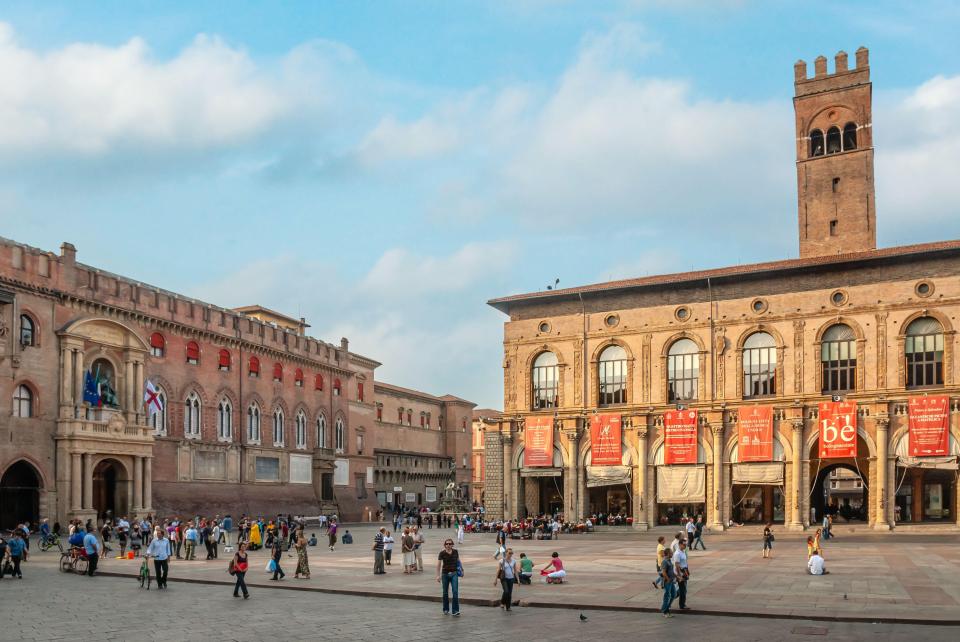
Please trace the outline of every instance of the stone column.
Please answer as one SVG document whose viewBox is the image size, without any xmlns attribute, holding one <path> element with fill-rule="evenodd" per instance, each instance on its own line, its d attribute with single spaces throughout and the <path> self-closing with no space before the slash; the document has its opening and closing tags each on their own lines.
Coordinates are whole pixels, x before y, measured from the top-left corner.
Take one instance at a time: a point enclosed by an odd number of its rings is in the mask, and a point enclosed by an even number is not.
<svg viewBox="0 0 960 642">
<path fill-rule="evenodd" d="M 573 519 L 578 521 L 583 513 L 583 506 L 584 502 L 582 489 L 584 482 L 582 478 L 579 458 L 580 442 L 580 432 L 575 429 L 572 433 L 568 433 L 568 437 L 572 452 L 572 471 L 570 476 L 574 483 L 572 496 L 573 498 Z"/>
<path fill-rule="evenodd" d="M 83 403 L 84 369 L 84 353 L 80 348 L 73 351 L 75 355 L 73 384 L 74 394 L 74 404 L 76 408 L 82 407 Z"/>
<path fill-rule="evenodd" d="M 804 420 L 800 418 L 792 419 L 792 457 L 791 474 L 792 496 L 790 515 L 790 521 L 787 528 L 797 530 L 803 530 L 803 523 L 801 517 L 801 477 L 802 459 Z"/>
<path fill-rule="evenodd" d="M 128 423 L 134 423 L 134 388 L 133 384 L 134 374 L 134 363 L 128 359 L 124 365 L 124 387 L 123 404 L 126 417 Z"/>
<path fill-rule="evenodd" d="M 513 449 L 512 447 L 514 439 L 511 426 L 511 432 L 503 436 L 503 473 L 504 477 L 503 494 L 503 518 L 506 520 L 512 517 L 513 498 L 511 497 L 514 484 L 513 480 L 517 473 L 512 470 L 512 457 Z"/>
<path fill-rule="evenodd" d="M 713 438 L 712 446 L 713 450 L 713 491 L 711 496 L 708 500 L 708 508 L 712 507 L 712 522 L 710 527 L 713 529 L 722 530 L 724 526 L 722 519 L 721 501 L 723 485 L 723 468 L 722 459 L 724 424 L 721 422 L 710 425 Z"/>
<path fill-rule="evenodd" d="M 72 382 L 73 371 L 72 370 L 72 354 L 68 347 L 62 346 L 60 352 L 60 367 L 59 374 L 61 378 L 61 398 L 60 405 L 63 407 L 69 407 L 73 405 L 74 392 Z M 65 415 L 61 412 L 61 418 Z"/>
<path fill-rule="evenodd" d="M 887 515 L 888 490 L 887 485 L 887 465 L 889 417 L 885 415 L 878 415 L 875 420 L 877 440 L 876 487 L 874 494 L 876 505 L 876 518 L 874 527 L 878 530 L 889 530 L 890 526 Z"/>
<path fill-rule="evenodd" d="M 83 483 L 81 453 L 71 453 L 71 476 L 70 480 L 71 490 L 71 510 L 75 512 L 81 510 L 82 506 L 83 488 Z"/>
<path fill-rule="evenodd" d="M 645 424 L 637 428 L 637 466 L 634 472 L 634 490 L 635 494 L 634 501 L 634 529 L 643 530 L 648 530 L 646 497 L 647 457 L 648 428 Z M 647 421 L 644 416 L 643 421 Z"/>
<path fill-rule="evenodd" d="M 143 501 L 143 509 L 146 511 L 152 511 L 152 461 L 153 457 L 144 457 L 143 484 L 143 489 L 142 493 Z"/>
<path fill-rule="evenodd" d="M 915 468 L 911 470 L 913 491 L 912 502 L 912 520 L 915 524 L 921 522 L 923 518 L 923 484 L 924 470 L 919 468 Z"/>
<path fill-rule="evenodd" d="M 93 480 L 93 468 L 92 464 L 93 456 L 88 452 L 83 455 L 83 473 L 82 477 L 83 481 L 83 510 L 92 510 Z"/>
<path fill-rule="evenodd" d="M 137 361 L 134 365 L 134 413 L 136 417 L 137 423 L 146 423 L 146 419 L 142 417 L 143 411 L 144 372 L 143 370 L 144 366 L 143 362 Z"/>
<path fill-rule="evenodd" d="M 132 512 L 136 512 L 142 510 L 143 506 L 143 478 L 144 458 L 138 456 L 134 458 L 133 502 Z"/>
</svg>

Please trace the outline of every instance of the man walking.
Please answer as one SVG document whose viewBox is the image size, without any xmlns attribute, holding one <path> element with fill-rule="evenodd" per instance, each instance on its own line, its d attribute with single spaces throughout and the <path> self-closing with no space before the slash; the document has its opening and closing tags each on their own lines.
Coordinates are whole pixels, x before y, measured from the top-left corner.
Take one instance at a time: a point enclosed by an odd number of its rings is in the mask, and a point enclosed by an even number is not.
<svg viewBox="0 0 960 642">
<path fill-rule="evenodd" d="M 172 552 L 172 548 L 169 541 L 164 537 L 165 533 L 161 527 L 157 527 L 154 536 L 146 551 L 145 556 L 149 558 L 153 557 L 158 589 L 165 589 L 167 586 L 167 578 L 169 567 L 169 558 Z"/>
<path fill-rule="evenodd" d="M 385 528 L 381 526 L 375 535 L 372 549 L 374 552 L 374 574 L 385 574 L 384 563 L 384 546 Z"/>
<path fill-rule="evenodd" d="M 702 517 L 698 517 L 695 525 L 694 536 L 694 540 L 690 550 L 694 550 L 698 543 L 702 549 L 706 550 L 705 544 L 702 539 L 704 525 Z"/>
<path fill-rule="evenodd" d="M 21 563 L 25 555 L 26 545 L 23 536 L 22 528 L 18 527 L 12 533 L 12 537 L 7 546 L 8 553 L 13 566 L 11 577 L 17 577 L 22 580 Z"/>
<path fill-rule="evenodd" d="M 452 588 L 452 616 L 460 616 L 460 608 L 458 592 L 458 581 L 461 574 L 458 550 L 453 548 L 453 540 L 447 539 L 444 543 L 444 549 L 438 554 L 437 573 L 436 578 L 437 582 L 442 584 L 442 601 L 443 615 L 450 614 L 450 600 L 448 593 Z"/>
<path fill-rule="evenodd" d="M 199 539 L 199 534 L 193 522 L 189 522 L 186 530 L 184 534 L 185 546 L 186 547 L 185 558 L 188 561 L 194 560 L 195 547 Z"/>
<path fill-rule="evenodd" d="M 664 593 L 662 603 L 661 610 L 663 617 L 672 618 L 673 616 L 670 611 L 670 607 L 676 596 L 676 582 L 677 578 L 671 556 L 665 553 L 660 568 L 660 574 L 663 584 Z"/>
<path fill-rule="evenodd" d="M 274 563 L 274 573 L 271 580 L 278 581 L 286 576 L 280 565 L 282 554 L 282 545 L 280 537 L 274 537 L 272 548 L 272 559 Z"/>
<path fill-rule="evenodd" d="M 687 583 L 689 579 L 689 571 L 686 550 L 686 542 L 681 542 L 679 548 L 674 554 L 672 560 L 677 580 L 677 592 L 679 599 L 679 608 L 682 610 L 687 610 L 686 602 L 687 590 Z"/>
<path fill-rule="evenodd" d="M 93 577 L 95 573 L 99 558 L 103 551 L 103 546 L 96 536 L 92 525 L 91 525 L 83 539 L 83 544 L 88 560 L 88 576 Z"/>
<path fill-rule="evenodd" d="M 423 572 L 422 547 L 425 542 L 425 539 L 420 526 L 415 526 L 413 529 L 414 545 L 414 551 L 416 563 L 416 570 L 419 572 Z"/>
</svg>

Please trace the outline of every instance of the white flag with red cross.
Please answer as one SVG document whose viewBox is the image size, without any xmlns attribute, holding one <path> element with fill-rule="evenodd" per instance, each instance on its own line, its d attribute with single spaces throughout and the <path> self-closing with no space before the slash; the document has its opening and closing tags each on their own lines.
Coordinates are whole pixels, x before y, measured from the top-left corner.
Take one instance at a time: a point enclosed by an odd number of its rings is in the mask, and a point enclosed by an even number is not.
<svg viewBox="0 0 960 642">
<path fill-rule="evenodd" d="M 144 403 L 149 417 L 163 410 L 163 401 L 160 396 L 160 392 L 148 378 L 145 382 Z"/>
</svg>

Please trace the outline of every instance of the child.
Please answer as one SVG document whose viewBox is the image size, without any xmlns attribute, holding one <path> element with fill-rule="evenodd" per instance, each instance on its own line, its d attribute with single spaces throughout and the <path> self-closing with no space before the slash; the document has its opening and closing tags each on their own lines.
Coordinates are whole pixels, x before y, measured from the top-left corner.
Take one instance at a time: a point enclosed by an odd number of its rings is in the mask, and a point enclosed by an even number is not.
<svg viewBox="0 0 960 642">
<path fill-rule="evenodd" d="M 316 546 L 317 544 L 317 538 L 315 534 L 311 534 L 310 538 L 308 541 L 308 546 Z"/>
<path fill-rule="evenodd" d="M 519 582 L 522 584 L 532 584 L 531 579 L 532 577 L 534 564 L 532 560 L 527 557 L 525 553 L 520 553 L 520 567 L 521 569 L 519 577 Z"/>
</svg>

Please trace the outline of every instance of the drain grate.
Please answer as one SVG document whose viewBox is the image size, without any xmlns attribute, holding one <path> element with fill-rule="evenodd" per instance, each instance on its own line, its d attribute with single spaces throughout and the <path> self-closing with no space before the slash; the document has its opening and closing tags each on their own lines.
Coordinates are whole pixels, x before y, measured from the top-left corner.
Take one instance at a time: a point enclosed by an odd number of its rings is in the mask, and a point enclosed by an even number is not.
<svg viewBox="0 0 960 642">
<path fill-rule="evenodd" d="M 828 629 L 825 627 L 819 627 L 809 626 L 807 627 L 796 627 L 791 630 L 791 633 L 796 635 L 819 636 L 824 636 L 828 634 Z"/>
</svg>

